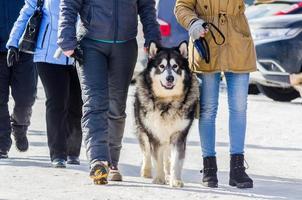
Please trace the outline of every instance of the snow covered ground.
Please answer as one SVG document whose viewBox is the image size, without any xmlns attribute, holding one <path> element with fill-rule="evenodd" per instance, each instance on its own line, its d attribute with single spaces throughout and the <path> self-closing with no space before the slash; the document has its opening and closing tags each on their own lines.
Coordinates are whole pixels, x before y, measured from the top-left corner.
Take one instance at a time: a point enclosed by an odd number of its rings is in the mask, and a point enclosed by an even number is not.
<svg viewBox="0 0 302 200">
<path fill-rule="evenodd" d="M 50 167 L 45 129 L 45 119 L 44 94 L 41 86 L 39 86 L 38 98 L 34 108 L 32 123 L 29 130 L 30 150 L 25 153 L 19 153 L 13 146 L 9 154 L 10 158 L 6 160 L 0 160 L 0 200 L 26 199 L 31 200 L 57 199 L 72 200 L 81 199 L 90 200 L 94 199 L 105 200 L 132 200 L 143 199 L 149 200 L 162 199 L 169 200 L 188 199 L 192 200 L 197 199 L 233 199 L 275 199 L 302 200 L 302 194 L 302 103 L 301 99 L 288 103 L 280 103 L 274 102 L 261 95 L 249 97 L 248 124 L 246 143 L 246 158 L 249 165 L 248 172 L 254 180 L 256 186 L 252 189 L 241 190 L 228 186 L 229 157 L 228 153 L 227 108 L 225 91 L 221 92 L 219 113 L 217 124 L 217 144 L 219 175 L 219 189 L 208 189 L 200 185 L 201 175 L 199 171 L 202 165 L 197 125 L 196 121 L 189 136 L 186 160 L 183 172 L 183 178 L 185 182 L 185 187 L 181 189 L 173 189 L 167 186 L 152 185 L 151 180 L 139 177 L 141 158 L 141 154 L 134 134 L 132 106 L 134 87 L 131 87 L 129 94 L 127 126 L 124 139 L 120 165 L 121 170 L 124 176 L 124 181 L 120 183 L 112 182 L 105 186 L 94 186 L 88 176 L 88 167 L 85 156 L 85 151 L 83 146 L 81 157 L 82 166 L 69 166 L 65 169 L 54 169 Z"/>
</svg>

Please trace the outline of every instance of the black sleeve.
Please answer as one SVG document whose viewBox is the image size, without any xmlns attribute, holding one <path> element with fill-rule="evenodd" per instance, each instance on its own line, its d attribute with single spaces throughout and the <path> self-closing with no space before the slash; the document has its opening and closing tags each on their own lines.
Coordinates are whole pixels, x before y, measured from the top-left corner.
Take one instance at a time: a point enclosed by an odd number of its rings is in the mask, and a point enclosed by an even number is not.
<svg viewBox="0 0 302 200">
<path fill-rule="evenodd" d="M 57 42 L 61 49 L 65 51 L 69 50 L 73 50 L 75 49 L 77 45 L 76 30 L 77 21 L 78 17 L 78 13 L 80 12 L 81 7 L 83 3 L 83 0 L 61 0 L 60 5 L 60 12 L 58 30 L 58 42 Z"/>
<path fill-rule="evenodd" d="M 142 25 L 143 25 L 143 29 L 145 40 L 145 45 L 143 46 L 147 47 L 149 45 L 150 41 L 154 41 L 160 44 L 161 36 L 159 28 L 159 25 L 157 21 L 156 11 L 155 6 L 155 0 L 138 0 L 138 11 Z"/>
</svg>

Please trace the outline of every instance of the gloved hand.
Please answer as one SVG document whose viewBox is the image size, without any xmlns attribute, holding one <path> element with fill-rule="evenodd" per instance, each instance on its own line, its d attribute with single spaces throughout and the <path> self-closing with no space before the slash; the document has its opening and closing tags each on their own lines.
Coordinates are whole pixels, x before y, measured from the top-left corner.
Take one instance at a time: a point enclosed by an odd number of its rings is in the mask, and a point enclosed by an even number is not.
<svg viewBox="0 0 302 200">
<path fill-rule="evenodd" d="M 14 47 L 9 47 L 8 53 L 7 56 L 7 63 L 8 67 L 11 67 L 19 62 L 19 52 L 18 48 Z"/>
<path fill-rule="evenodd" d="M 78 61 L 80 65 L 83 65 L 84 59 L 83 51 L 80 47 L 79 44 L 74 50 L 73 54 L 70 56 L 72 57 L 77 61 Z"/>
<path fill-rule="evenodd" d="M 189 29 L 189 34 L 193 41 L 194 41 L 200 38 L 200 37 L 204 37 L 205 35 L 208 31 L 209 30 L 205 29 L 204 24 L 206 22 L 201 19 L 197 19 L 199 20 L 194 21 L 191 25 Z"/>
</svg>

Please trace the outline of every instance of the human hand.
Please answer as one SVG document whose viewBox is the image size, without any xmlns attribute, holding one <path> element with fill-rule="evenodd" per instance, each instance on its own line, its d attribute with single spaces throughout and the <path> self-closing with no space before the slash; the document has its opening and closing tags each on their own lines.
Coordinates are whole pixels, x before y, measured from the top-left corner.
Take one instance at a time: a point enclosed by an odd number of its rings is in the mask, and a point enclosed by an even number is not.
<svg viewBox="0 0 302 200">
<path fill-rule="evenodd" d="M 64 55 L 68 57 L 71 57 L 72 54 L 74 54 L 74 50 L 70 50 L 66 51 L 63 51 Z"/>
<path fill-rule="evenodd" d="M 207 35 L 208 29 L 208 28 L 204 26 L 204 22 L 205 23 L 202 19 L 198 19 L 198 20 L 192 23 L 189 29 L 189 34 L 190 36 L 193 40 L 194 41 L 200 38 L 201 37 L 205 37 L 206 33 Z"/>
<path fill-rule="evenodd" d="M 19 49 L 15 47 L 11 47 L 13 46 L 9 47 L 8 53 L 7 56 L 7 63 L 8 67 L 11 67 L 19 62 Z"/>
</svg>

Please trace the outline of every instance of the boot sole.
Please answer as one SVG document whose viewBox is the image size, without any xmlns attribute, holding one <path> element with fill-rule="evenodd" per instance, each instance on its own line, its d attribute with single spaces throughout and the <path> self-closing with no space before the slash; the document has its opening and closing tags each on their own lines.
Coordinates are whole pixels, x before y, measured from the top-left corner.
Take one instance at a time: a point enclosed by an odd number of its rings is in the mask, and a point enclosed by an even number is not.
<svg viewBox="0 0 302 200">
<path fill-rule="evenodd" d="M 103 172 L 105 171 L 101 169 L 105 167 L 104 166 L 98 165 L 94 166 L 91 170 L 90 174 L 90 178 L 93 179 L 94 184 L 99 185 L 104 185 L 108 184 L 108 172 Z"/>
<path fill-rule="evenodd" d="M 218 182 L 202 182 L 202 185 L 206 187 L 215 188 L 219 187 L 218 186 Z"/>
<path fill-rule="evenodd" d="M 253 188 L 253 184 L 252 182 L 248 182 L 238 183 L 234 180 L 232 179 L 229 180 L 229 185 L 235 187 L 242 189 L 247 188 Z"/>
<path fill-rule="evenodd" d="M 67 164 L 72 165 L 80 165 L 80 162 L 78 161 L 67 161 Z"/>
<path fill-rule="evenodd" d="M 52 165 L 53 168 L 66 168 L 66 166 L 64 165 Z"/>
</svg>

